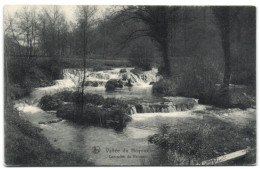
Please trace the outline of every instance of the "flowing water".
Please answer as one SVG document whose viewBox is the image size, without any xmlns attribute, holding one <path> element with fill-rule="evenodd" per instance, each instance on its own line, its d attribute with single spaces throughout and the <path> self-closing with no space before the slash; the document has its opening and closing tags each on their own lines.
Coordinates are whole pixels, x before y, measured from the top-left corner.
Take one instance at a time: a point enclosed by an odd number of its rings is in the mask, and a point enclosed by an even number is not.
<svg viewBox="0 0 260 169">
<path fill-rule="evenodd" d="M 147 162 L 155 147 L 147 141 L 149 135 L 157 134 L 158 126 L 163 123 L 166 123 L 177 127 L 180 123 L 189 125 L 195 119 L 202 119 L 203 115 L 192 113 L 196 110 L 204 110 L 205 106 L 199 105 L 195 99 L 191 99 L 179 97 L 173 97 L 163 98 L 152 96 L 152 87 L 151 82 L 157 81 L 160 77 L 156 76 L 157 69 L 136 74 L 131 72 L 132 67 L 120 72 L 121 68 L 116 68 L 112 70 L 94 72 L 92 71 L 87 71 L 87 79 L 89 86 L 86 87 L 86 92 L 99 94 L 107 98 L 112 97 L 124 100 L 133 101 L 140 104 L 139 109 L 134 108 L 131 115 L 133 119 L 121 133 L 117 133 L 112 129 L 108 129 L 97 127 L 87 127 L 76 124 L 66 120 L 61 120 L 56 117 L 55 111 L 44 111 L 37 106 L 38 102 L 41 97 L 47 94 L 53 94 L 60 91 L 67 90 L 75 90 L 80 83 L 81 79 L 82 71 L 73 69 L 68 69 L 64 70 L 64 80 L 58 80 L 54 86 L 40 88 L 36 88 L 29 97 L 17 101 L 15 105 L 21 116 L 36 126 L 42 129 L 42 132 L 54 147 L 63 151 L 74 152 L 95 163 L 95 165 L 141 165 Z M 121 79 L 125 81 L 130 78 L 134 87 L 127 87 L 125 86 L 121 89 L 117 89 L 112 92 L 106 92 L 104 85 L 110 79 Z M 96 83 L 96 88 L 90 85 Z"/>
</svg>

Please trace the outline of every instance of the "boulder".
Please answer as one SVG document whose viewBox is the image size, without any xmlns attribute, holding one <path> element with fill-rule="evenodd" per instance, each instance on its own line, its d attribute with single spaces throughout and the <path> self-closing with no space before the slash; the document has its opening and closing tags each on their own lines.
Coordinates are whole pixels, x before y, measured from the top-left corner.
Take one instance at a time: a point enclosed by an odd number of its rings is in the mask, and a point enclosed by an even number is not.
<svg viewBox="0 0 260 169">
<path fill-rule="evenodd" d="M 98 85 L 98 82 L 93 82 L 92 86 L 94 87 L 98 87 L 99 83 Z"/>
<path fill-rule="evenodd" d="M 122 74 L 122 80 L 125 81 L 126 81 L 128 76 L 127 76 L 126 72 L 125 74 Z"/>
<path fill-rule="evenodd" d="M 155 82 L 154 83 L 153 81 L 149 83 L 149 85 L 153 85 Z"/>
<path fill-rule="evenodd" d="M 116 81 L 118 82 L 117 85 L 118 88 L 123 88 L 123 81 L 121 80 Z"/>
<path fill-rule="evenodd" d="M 131 83 L 131 79 L 128 79 L 128 81 L 125 85 L 125 86 L 132 87 L 134 85 Z"/>
<path fill-rule="evenodd" d="M 123 88 L 123 84 L 122 80 L 113 79 L 109 79 L 111 80 L 108 80 L 105 86 L 106 90 L 108 91 L 115 90 L 117 88 Z"/>
<path fill-rule="evenodd" d="M 126 69 L 122 69 L 121 68 L 120 73 L 126 73 L 128 71 Z"/>
</svg>

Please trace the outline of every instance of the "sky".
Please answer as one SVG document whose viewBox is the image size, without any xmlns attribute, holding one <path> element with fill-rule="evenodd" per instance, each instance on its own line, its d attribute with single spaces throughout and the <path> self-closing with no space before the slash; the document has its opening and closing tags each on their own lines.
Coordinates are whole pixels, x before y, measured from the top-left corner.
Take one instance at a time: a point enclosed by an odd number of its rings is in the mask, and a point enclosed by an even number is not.
<svg viewBox="0 0 260 169">
<path fill-rule="evenodd" d="M 67 21 L 71 21 L 74 22 L 76 18 L 75 12 L 76 8 L 76 5 L 59 5 L 64 13 L 67 20 Z M 13 17 L 17 11 L 21 10 L 24 6 L 25 5 L 7 5 L 5 6 L 4 7 L 4 12 L 5 16 L 7 14 L 11 17 Z M 98 18 L 102 17 L 102 15 L 105 11 L 107 9 L 112 7 L 108 5 L 99 5 L 98 7 L 97 5 L 97 9 L 96 16 L 94 17 Z M 45 5 L 34 5 L 32 6 L 38 9 L 39 9 Z"/>
</svg>

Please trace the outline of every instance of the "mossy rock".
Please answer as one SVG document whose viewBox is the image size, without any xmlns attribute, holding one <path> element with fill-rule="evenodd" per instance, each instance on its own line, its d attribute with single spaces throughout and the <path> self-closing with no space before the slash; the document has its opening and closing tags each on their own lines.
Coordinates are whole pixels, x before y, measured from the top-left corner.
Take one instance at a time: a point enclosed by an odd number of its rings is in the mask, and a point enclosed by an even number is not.
<svg viewBox="0 0 260 169">
<path fill-rule="evenodd" d="M 120 73 L 126 73 L 128 71 L 125 69 L 120 69 Z"/>
<path fill-rule="evenodd" d="M 40 101 L 39 104 L 41 108 L 42 109 L 46 111 L 47 110 L 56 110 L 62 103 L 62 102 L 59 98 L 48 95 L 44 96 L 43 96 Z"/>
<path fill-rule="evenodd" d="M 112 91 L 116 89 L 117 88 L 123 88 L 123 82 L 124 81 L 115 79 L 111 79 L 108 81 L 107 82 L 105 86 L 106 90 L 108 91 Z"/>
</svg>

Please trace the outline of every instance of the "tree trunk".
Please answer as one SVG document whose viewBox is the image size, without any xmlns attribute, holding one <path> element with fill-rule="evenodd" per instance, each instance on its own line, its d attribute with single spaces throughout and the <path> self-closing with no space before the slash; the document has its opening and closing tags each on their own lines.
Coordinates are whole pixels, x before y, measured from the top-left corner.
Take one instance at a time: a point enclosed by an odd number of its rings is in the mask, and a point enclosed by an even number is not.
<svg viewBox="0 0 260 169">
<path fill-rule="evenodd" d="M 105 45 L 106 39 L 106 27 L 103 25 L 104 32 L 103 33 L 103 41 L 102 46 L 103 44 L 102 53 L 102 57 L 105 58 L 105 51 L 106 45 L 105 47 L 106 43 Z M 106 23 L 102 23 L 104 24 Z"/>
<path fill-rule="evenodd" d="M 230 18 L 229 9 L 227 8 L 223 11 L 225 15 L 225 17 L 222 19 L 221 32 L 222 45 L 224 56 L 224 74 L 223 83 L 220 90 L 220 96 L 219 100 L 221 105 L 227 107 L 225 106 L 229 106 L 229 88 L 231 73 L 231 62 L 230 43 Z"/>
<path fill-rule="evenodd" d="M 229 90 L 229 86 L 231 74 L 231 62 L 230 45 L 230 29 L 229 16 L 229 12 L 228 10 L 227 15 L 228 15 L 224 22 L 225 22 L 225 24 L 222 28 L 221 33 L 222 37 L 222 46 L 224 54 L 224 60 L 225 64 L 224 75 L 222 89 L 223 90 L 228 93 L 225 94 L 228 94 Z"/>
<path fill-rule="evenodd" d="M 224 38 L 222 44 L 224 53 L 225 67 L 224 73 L 223 86 L 224 88 L 228 88 L 229 87 L 231 72 L 231 68 L 230 53 L 230 45 L 229 41 L 228 34 L 224 37 L 222 38 Z"/>
<path fill-rule="evenodd" d="M 8 101 L 8 99 L 10 95 L 8 92 L 10 90 L 8 90 L 10 86 L 9 87 L 8 71 L 8 60 L 10 52 L 9 53 L 10 49 L 8 48 L 10 47 L 5 41 L 4 46 L 5 44 L 4 57 L 4 79 L 5 77 L 4 84 L 5 89 L 4 96 L 5 100 L 4 101 L 5 105 L 8 105 L 6 104 Z"/>
<path fill-rule="evenodd" d="M 166 39 L 163 45 L 162 43 L 162 52 L 164 64 L 165 68 L 164 66 L 165 74 L 168 78 L 169 77 L 171 76 L 171 65 L 168 53 L 168 42 Z"/>
<path fill-rule="evenodd" d="M 164 22 L 162 26 L 163 28 L 161 33 L 163 34 L 162 49 L 163 49 L 162 53 L 163 51 L 163 57 L 165 69 L 166 76 L 169 77 L 171 76 L 171 64 L 170 62 L 168 50 L 169 46 L 169 20 L 170 18 L 168 8 L 167 6 L 165 9 L 164 7 Z"/>
<path fill-rule="evenodd" d="M 83 39 L 84 37 L 83 42 L 83 76 L 81 90 L 81 102 L 82 100 L 81 107 L 81 113 L 84 113 L 84 95 L 85 81 L 86 75 L 85 77 L 86 71 L 86 47 L 87 43 L 86 38 L 86 33 L 85 26 L 84 24 L 83 30 L 84 34 L 83 32 Z"/>
<path fill-rule="evenodd" d="M 84 113 L 84 92 L 85 84 L 86 74 L 85 76 L 86 72 L 86 60 L 85 56 L 86 56 L 84 51 L 83 64 L 83 75 L 82 84 L 81 88 L 82 86 L 81 91 L 81 102 L 82 100 L 81 107 L 81 112 Z"/>
<path fill-rule="evenodd" d="M 218 101 L 221 106 L 229 106 L 229 86 L 231 74 L 231 62 L 230 43 L 230 23 L 232 18 L 230 16 L 230 7 L 226 7 L 213 7 L 213 11 L 217 20 L 221 35 L 222 46 L 224 55 L 224 65 L 225 63 L 224 70 L 224 76 L 222 85 L 220 90 L 219 95 Z"/>
</svg>

